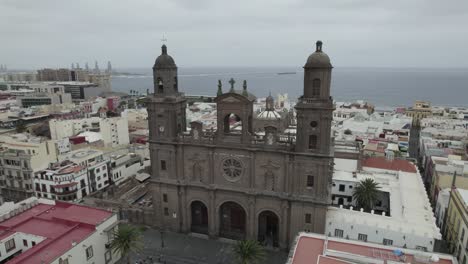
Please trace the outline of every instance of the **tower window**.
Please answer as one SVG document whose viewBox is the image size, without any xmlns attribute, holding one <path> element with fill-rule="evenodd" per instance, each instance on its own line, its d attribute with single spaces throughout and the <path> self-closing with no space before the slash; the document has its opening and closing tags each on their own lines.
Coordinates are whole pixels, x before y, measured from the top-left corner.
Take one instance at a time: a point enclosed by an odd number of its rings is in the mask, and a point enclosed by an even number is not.
<svg viewBox="0 0 468 264">
<path fill-rule="evenodd" d="M 178 91 L 178 80 L 177 76 L 175 77 L 174 78 L 174 91 Z"/>
<path fill-rule="evenodd" d="M 314 176 L 310 175 L 308 175 L 307 178 L 307 188 L 313 188 L 314 186 Z"/>
<path fill-rule="evenodd" d="M 161 160 L 160 165 L 161 163 L 161 170 L 165 170 L 164 171 L 167 169 L 166 162 L 165 160 Z"/>
<path fill-rule="evenodd" d="M 315 98 L 316 97 L 320 96 L 321 80 L 319 79 L 314 79 L 312 83 L 312 94 Z"/>
<path fill-rule="evenodd" d="M 318 124 L 318 122 L 316 121 L 311 121 L 310 125 L 312 128 L 316 128 Z"/>
<path fill-rule="evenodd" d="M 316 149 L 317 147 L 317 136 L 315 135 L 310 135 L 309 138 L 309 149 Z"/>
<path fill-rule="evenodd" d="M 310 224 L 311 222 L 311 214 L 307 213 L 306 215 L 305 213 L 305 223 Z"/>
<path fill-rule="evenodd" d="M 157 78 L 157 81 L 158 93 L 162 93 L 164 92 L 163 83 L 162 79 L 161 78 Z"/>
</svg>

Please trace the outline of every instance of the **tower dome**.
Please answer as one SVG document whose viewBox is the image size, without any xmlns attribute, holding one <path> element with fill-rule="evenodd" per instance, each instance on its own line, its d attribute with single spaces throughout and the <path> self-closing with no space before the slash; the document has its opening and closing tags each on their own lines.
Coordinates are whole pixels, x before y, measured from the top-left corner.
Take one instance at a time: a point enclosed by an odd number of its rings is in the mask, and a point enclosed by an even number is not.
<svg viewBox="0 0 468 264">
<path fill-rule="evenodd" d="M 325 53 L 322 50 L 322 40 L 321 42 L 320 40 L 316 42 L 316 51 L 308 57 L 307 61 L 304 67 L 307 68 L 332 68 L 332 67 L 329 56 Z"/>
<path fill-rule="evenodd" d="M 156 62 L 155 60 L 154 68 L 172 68 L 176 67 L 175 61 L 174 60 L 171 56 L 167 54 L 167 49 L 166 45 L 162 45 L 161 49 L 162 51 L 161 55 L 157 57 Z"/>
</svg>

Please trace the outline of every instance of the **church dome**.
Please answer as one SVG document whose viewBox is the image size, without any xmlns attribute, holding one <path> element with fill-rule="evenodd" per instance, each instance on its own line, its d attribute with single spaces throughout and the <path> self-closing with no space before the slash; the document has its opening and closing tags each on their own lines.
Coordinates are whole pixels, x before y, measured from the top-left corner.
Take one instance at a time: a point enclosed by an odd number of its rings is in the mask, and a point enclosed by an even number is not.
<svg viewBox="0 0 468 264">
<path fill-rule="evenodd" d="M 277 112 L 274 110 L 264 110 L 258 114 L 257 119 L 262 120 L 277 120 L 281 119 L 281 115 Z"/>
<path fill-rule="evenodd" d="M 171 68 L 176 67 L 175 61 L 174 60 L 171 56 L 167 54 L 167 49 L 166 45 L 163 45 L 161 49 L 162 49 L 162 52 L 160 56 L 158 56 L 155 62 L 154 67 L 157 68 Z"/>
<path fill-rule="evenodd" d="M 304 67 L 307 68 L 330 68 L 332 67 L 329 56 L 325 53 L 322 50 L 322 44 L 324 44 L 320 41 L 316 41 L 316 51 L 308 57 L 307 61 Z"/>
<path fill-rule="evenodd" d="M 270 94 L 266 99 L 266 106 L 265 110 L 259 113 L 257 117 L 257 119 L 264 120 L 276 120 L 281 119 L 281 115 L 274 109 L 274 99 L 271 95 L 271 92 Z"/>
</svg>

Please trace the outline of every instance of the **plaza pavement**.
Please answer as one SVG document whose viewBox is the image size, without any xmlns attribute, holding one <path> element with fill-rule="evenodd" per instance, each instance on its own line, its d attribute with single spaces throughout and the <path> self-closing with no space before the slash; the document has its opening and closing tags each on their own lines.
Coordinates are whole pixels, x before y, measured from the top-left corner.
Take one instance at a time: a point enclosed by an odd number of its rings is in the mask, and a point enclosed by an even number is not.
<svg viewBox="0 0 468 264">
<path fill-rule="evenodd" d="M 147 258 L 152 255 L 153 263 L 180 264 L 236 264 L 235 256 L 232 251 L 233 241 L 211 240 L 190 235 L 168 232 L 164 232 L 164 248 L 162 251 L 162 257 L 160 263 L 159 261 L 161 254 L 161 236 L 159 231 L 154 229 L 148 229 L 143 232 L 144 248 L 140 253 L 131 255 L 131 263 L 134 264 L 139 260 L 148 260 L 142 263 L 151 263 Z M 285 264 L 287 257 L 287 252 L 283 251 L 265 250 L 266 254 L 266 259 L 258 264 Z M 127 263 L 123 260 L 120 260 L 118 264 Z"/>
</svg>

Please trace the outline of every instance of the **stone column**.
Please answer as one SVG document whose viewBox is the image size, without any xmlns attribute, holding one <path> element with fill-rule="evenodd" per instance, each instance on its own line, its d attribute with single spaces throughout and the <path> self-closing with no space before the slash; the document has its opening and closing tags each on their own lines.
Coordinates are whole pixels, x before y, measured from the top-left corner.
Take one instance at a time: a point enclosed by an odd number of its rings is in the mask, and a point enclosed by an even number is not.
<svg viewBox="0 0 468 264">
<path fill-rule="evenodd" d="M 209 193 L 208 215 L 209 219 L 208 224 L 208 231 L 209 237 L 214 238 L 218 237 L 219 233 L 218 234 L 219 230 L 218 226 L 219 218 L 218 220 L 219 212 L 217 211 L 216 204 L 216 194 L 214 190 L 210 190 Z"/>
<path fill-rule="evenodd" d="M 256 176 L 255 169 L 255 152 L 250 152 L 250 186 L 248 186 L 252 189 L 256 188 L 255 187 L 255 180 Z"/>
<path fill-rule="evenodd" d="M 255 197 L 253 196 L 249 196 L 248 201 L 248 211 L 246 217 L 246 222 L 247 220 L 246 227 L 247 239 L 257 240 L 256 239 L 256 229 L 255 224 L 256 220 L 255 209 Z"/>
<path fill-rule="evenodd" d="M 281 208 L 281 213 L 280 218 L 281 216 L 281 225 L 278 227 L 280 228 L 279 233 L 279 244 L 280 248 L 287 248 L 289 245 L 289 239 L 290 215 L 291 211 L 290 210 L 290 206 L 288 201 L 282 201 Z"/>
</svg>

